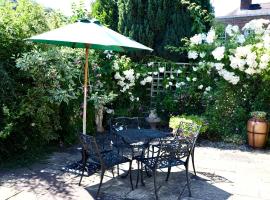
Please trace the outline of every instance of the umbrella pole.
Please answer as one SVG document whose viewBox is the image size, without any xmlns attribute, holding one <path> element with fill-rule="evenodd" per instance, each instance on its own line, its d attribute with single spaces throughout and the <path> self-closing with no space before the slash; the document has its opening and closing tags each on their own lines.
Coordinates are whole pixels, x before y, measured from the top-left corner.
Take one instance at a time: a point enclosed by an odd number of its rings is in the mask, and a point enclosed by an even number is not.
<svg viewBox="0 0 270 200">
<path fill-rule="evenodd" d="M 84 70 L 84 95 L 83 112 L 83 134 L 86 134 L 86 120 L 87 114 L 86 116 L 87 108 L 87 95 L 88 79 L 88 45 L 86 48 L 85 54 L 86 53 L 85 67 Z"/>
</svg>

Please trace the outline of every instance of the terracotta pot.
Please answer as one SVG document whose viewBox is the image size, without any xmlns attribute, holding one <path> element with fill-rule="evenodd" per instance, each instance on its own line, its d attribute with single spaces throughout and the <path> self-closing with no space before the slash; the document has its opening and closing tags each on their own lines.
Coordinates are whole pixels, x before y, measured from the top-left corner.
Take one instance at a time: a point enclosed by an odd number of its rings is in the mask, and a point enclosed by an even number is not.
<svg viewBox="0 0 270 200">
<path fill-rule="evenodd" d="M 267 121 L 268 120 L 255 118 L 254 117 L 250 119 L 249 118 L 247 125 L 248 142 L 250 146 L 251 146 L 254 148 L 264 148 L 267 141 L 269 129 L 269 125 Z"/>
</svg>

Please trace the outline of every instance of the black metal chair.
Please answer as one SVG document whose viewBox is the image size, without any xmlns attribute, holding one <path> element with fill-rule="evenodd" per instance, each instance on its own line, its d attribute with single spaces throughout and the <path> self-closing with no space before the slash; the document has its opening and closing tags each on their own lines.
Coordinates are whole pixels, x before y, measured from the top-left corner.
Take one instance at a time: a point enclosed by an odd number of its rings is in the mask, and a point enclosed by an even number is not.
<svg viewBox="0 0 270 200">
<path fill-rule="evenodd" d="M 168 168 L 168 172 L 167 174 L 166 181 L 168 181 L 170 174 L 172 166 L 178 166 L 182 165 L 185 167 L 187 183 L 189 194 L 191 197 L 190 185 L 189 174 L 188 176 L 189 159 L 193 151 L 199 133 L 200 127 L 199 125 L 193 123 L 189 123 L 185 125 L 191 127 L 186 130 L 190 130 L 185 133 L 185 137 L 180 137 L 176 135 L 174 137 L 170 137 L 165 139 L 160 139 L 159 145 L 156 145 L 157 149 L 157 153 L 152 153 L 151 157 L 149 153 L 145 152 L 141 158 L 137 158 L 141 163 L 145 165 L 145 167 L 149 169 L 153 172 L 155 192 L 156 199 L 158 199 L 158 196 L 156 180 L 156 173 L 158 169 Z M 141 176 L 141 180 L 143 183 L 143 176 Z M 143 167 L 141 167 L 141 175 L 142 173 Z M 149 149 L 145 149 L 145 151 L 149 151 Z M 138 178 L 137 181 L 138 183 Z"/>
<path fill-rule="evenodd" d="M 127 156 L 128 157 L 132 160 L 137 160 L 138 168 L 139 168 L 139 164 L 140 164 L 137 158 L 141 158 L 144 150 L 145 148 L 149 147 L 149 145 L 148 141 L 143 141 L 137 144 L 129 144 L 116 134 L 116 132 L 131 129 L 146 129 L 150 128 L 150 126 L 145 120 L 145 118 L 139 117 L 120 117 L 112 119 L 111 118 L 110 125 L 110 130 L 112 137 L 111 135 L 113 145 L 118 149 L 118 152 L 122 152 L 123 156 Z M 138 184 L 139 174 L 139 170 L 137 172 L 137 181 L 136 188 Z M 117 172 L 119 176 L 119 167 L 117 164 Z M 127 173 L 126 175 L 122 176 L 123 178 L 127 176 L 129 174 Z"/>
<path fill-rule="evenodd" d="M 138 117 L 119 117 L 115 118 L 112 118 L 110 121 L 110 136 L 112 144 L 117 150 L 119 154 L 121 154 L 126 157 L 131 157 L 131 160 L 133 157 L 133 151 L 132 147 L 128 144 L 120 137 L 116 134 L 116 132 L 130 129 L 139 129 L 139 124 Z M 119 176 L 119 165 L 117 165 L 117 172 Z"/>
<path fill-rule="evenodd" d="M 119 150 L 125 150 L 126 148 L 130 149 L 129 145 L 125 143 L 122 139 L 121 137 L 120 139 L 116 133 L 116 132 L 124 130 L 133 129 L 139 129 L 139 124 L 138 117 L 118 117 L 110 120 L 110 133 L 112 141 L 113 146 L 114 146 Z"/>
<path fill-rule="evenodd" d="M 189 135 L 194 132 L 198 131 L 198 126 L 196 126 L 196 124 L 192 122 L 181 121 L 179 124 L 179 128 L 177 130 L 174 134 L 174 135 L 179 137 L 182 138 L 188 138 Z M 191 157 L 193 169 L 195 176 L 197 176 L 195 166 L 194 155 L 196 144 L 195 145 L 192 152 L 191 153 Z"/>
<path fill-rule="evenodd" d="M 88 135 L 82 134 L 80 134 L 80 140 L 83 146 L 82 153 L 82 171 L 79 183 L 80 186 L 85 171 L 87 171 L 89 176 L 90 175 L 100 170 L 101 171 L 101 175 L 100 182 L 97 193 L 97 197 L 99 195 L 104 175 L 105 171 L 109 169 L 111 169 L 116 165 L 117 165 L 128 162 L 130 163 L 129 173 L 130 175 L 130 184 L 133 191 L 133 187 L 131 171 L 132 160 L 128 159 L 128 158 L 121 155 L 115 149 L 103 151 L 100 151 L 100 149 L 94 137 Z"/>
</svg>

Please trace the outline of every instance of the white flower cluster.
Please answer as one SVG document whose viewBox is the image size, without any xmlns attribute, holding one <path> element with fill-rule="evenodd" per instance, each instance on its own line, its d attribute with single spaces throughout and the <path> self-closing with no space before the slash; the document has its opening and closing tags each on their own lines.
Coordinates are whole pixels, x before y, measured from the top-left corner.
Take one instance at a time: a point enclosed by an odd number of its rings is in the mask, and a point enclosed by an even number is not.
<svg viewBox="0 0 270 200">
<path fill-rule="evenodd" d="M 202 44 L 203 40 L 207 39 L 206 38 L 206 35 L 203 33 L 199 34 L 196 34 L 192 37 L 190 39 L 191 45 L 198 45 Z"/>
<path fill-rule="evenodd" d="M 188 58 L 190 59 L 194 59 L 194 60 L 198 58 L 198 53 L 195 51 L 189 51 L 188 54 Z"/>
<path fill-rule="evenodd" d="M 214 29 L 210 29 L 210 31 L 206 34 L 202 33 L 198 34 L 195 34 L 192 38 L 191 36 L 190 41 L 191 45 L 199 45 L 203 43 L 204 42 L 209 43 L 207 44 L 212 44 L 214 41 L 216 37 L 216 34 Z"/>
<path fill-rule="evenodd" d="M 193 46 L 200 45 L 205 42 L 205 43 L 210 44 L 214 43 L 214 42 L 216 38 L 216 33 L 214 29 L 212 27 L 209 32 L 207 34 L 201 33 L 202 34 L 197 34 L 190 38 L 190 45 Z M 189 51 L 188 54 L 188 58 L 191 59 L 196 59 L 200 56 L 202 58 L 204 58 L 206 54 L 204 53 L 206 52 Z"/>
<path fill-rule="evenodd" d="M 236 25 L 234 25 L 234 26 L 230 24 L 226 26 L 228 27 L 225 28 L 225 33 L 232 37 L 234 35 L 238 33 L 239 33 L 239 27 Z"/>
<path fill-rule="evenodd" d="M 245 45 L 247 46 L 237 47 L 234 54 L 229 56 L 230 62 L 230 66 L 234 69 L 238 69 L 241 71 L 245 72 L 245 73 L 250 75 L 262 73 L 261 72 L 266 69 L 269 64 L 270 58 L 270 56 L 266 53 L 264 52 L 259 58 L 257 55 L 256 48 L 253 52 L 252 49 L 255 48 L 251 45 Z"/>
<path fill-rule="evenodd" d="M 123 88 L 120 90 L 123 94 L 125 92 L 132 87 L 136 85 L 135 84 L 136 77 L 134 73 L 134 70 L 132 69 L 127 70 L 123 71 L 123 75 L 121 76 L 119 72 L 116 72 L 116 74 L 114 76 L 115 79 L 118 80 L 117 84 Z"/>
<path fill-rule="evenodd" d="M 148 76 L 141 81 L 140 82 L 141 85 L 146 85 L 146 83 L 151 83 L 153 79 L 151 76 Z"/>
<path fill-rule="evenodd" d="M 201 33 L 190 38 L 188 57 L 190 59 L 200 59 L 199 66 L 203 67 L 207 67 L 207 73 L 210 74 L 213 67 L 217 71 L 219 75 L 232 84 L 237 84 L 240 80 L 240 74 L 243 73 L 247 75 L 261 74 L 270 67 L 270 20 L 262 19 L 255 20 L 252 20 L 243 27 L 244 34 L 242 34 L 238 26 L 233 25 L 229 25 L 225 28 L 225 32 L 228 37 L 224 40 L 218 38 L 213 27 L 207 34 Z M 204 87 L 200 85 L 197 89 L 201 89 Z"/>
<path fill-rule="evenodd" d="M 257 20 L 252 20 L 246 24 L 245 25 L 243 28 L 244 31 L 252 31 L 256 34 L 263 34 L 265 31 L 269 33 L 270 28 L 269 23 L 270 25 L 270 20 L 262 19 L 255 19 Z M 264 27 L 269 26 L 266 28 Z"/>
<path fill-rule="evenodd" d="M 236 75 L 235 74 L 234 72 L 230 72 L 225 69 L 222 69 L 218 71 L 218 74 L 221 76 L 227 81 L 233 84 L 234 85 L 235 85 L 240 81 L 240 77 Z"/>
<path fill-rule="evenodd" d="M 217 47 L 213 52 L 212 50 L 212 54 L 215 59 L 219 61 L 223 58 L 224 58 L 225 48 L 224 46 L 220 46 L 222 47 Z"/>
<path fill-rule="evenodd" d="M 212 44 L 214 41 L 216 37 L 216 34 L 214 29 L 210 29 L 210 30 L 207 34 L 205 41 L 209 44 Z"/>
</svg>

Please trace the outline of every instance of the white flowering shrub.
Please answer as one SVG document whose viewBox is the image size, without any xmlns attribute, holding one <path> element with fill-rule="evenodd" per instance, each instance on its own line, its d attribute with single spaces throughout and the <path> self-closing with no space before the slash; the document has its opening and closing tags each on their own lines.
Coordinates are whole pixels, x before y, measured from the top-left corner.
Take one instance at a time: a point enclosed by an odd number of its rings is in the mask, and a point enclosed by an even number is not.
<svg viewBox="0 0 270 200">
<path fill-rule="evenodd" d="M 201 67 L 205 68 L 209 71 L 217 74 L 232 85 L 237 85 L 240 81 L 244 81 L 254 75 L 261 75 L 269 72 L 270 56 L 270 20 L 258 19 L 257 20 L 253 20 L 248 23 L 240 30 L 238 26 L 228 25 L 223 31 L 217 31 L 214 27 L 207 33 L 196 34 L 187 41 L 188 54 L 188 58 L 193 61 L 198 63 Z M 223 37 L 225 31 L 226 38 Z"/>
<path fill-rule="evenodd" d="M 157 72 L 157 70 L 153 70 L 152 63 L 148 63 L 148 65 L 144 65 L 136 63 L 126 56 L 121 56 L 108 51 L 104 52 L 91 52 L 91 56 L 90 60 L 92 61 L 91 66 L 93 69 L 93 73 L 90 73 L 91 79 L 90 95 L 89 99 L 94 103 L 95 108 L 103 107 L 107 114 L 124 115 L 132 115 L 132 112 L 138 111 L 139 107 L 145 104 L 150 104 L 144 102 L 150 101 L 149 96 L 147 100 L 146 96 L 150 92 L 145 89 L 151 87 L 152 78 L 152 74 Z"/>
<path fill-rule="evenodd" d="M 201 104 L 204 104 L 202 114 L 207 117 L 209 124 L 209 130 L 210 138 L 221 138 L 226 141 L 233 142 L 241 142 L 245 141 L 246 133 L 246 122 L 249 117 L 248 112 L 255 110 L 262 110 L 270 113 L 269 105 L 270 101 L 270 75 L 269 71 L 270 67 L 270 20 L 258 19 L 248 22 L 241 30 L 238 26 L 230 25 L 223 27 L 219 26 L 213 27 L 206 33 L 199 33 L 186 40 L 187 54 L 190 62 L 198 65 L 198 71 L 201 75 L 198 79 L 198 89 L 203 89 L 204 91 Z M 190 83 L 192 79 L 188 77 L 185 79 Z M 193 97 L 199 94 L 194 90 Z"/>
</svg>

